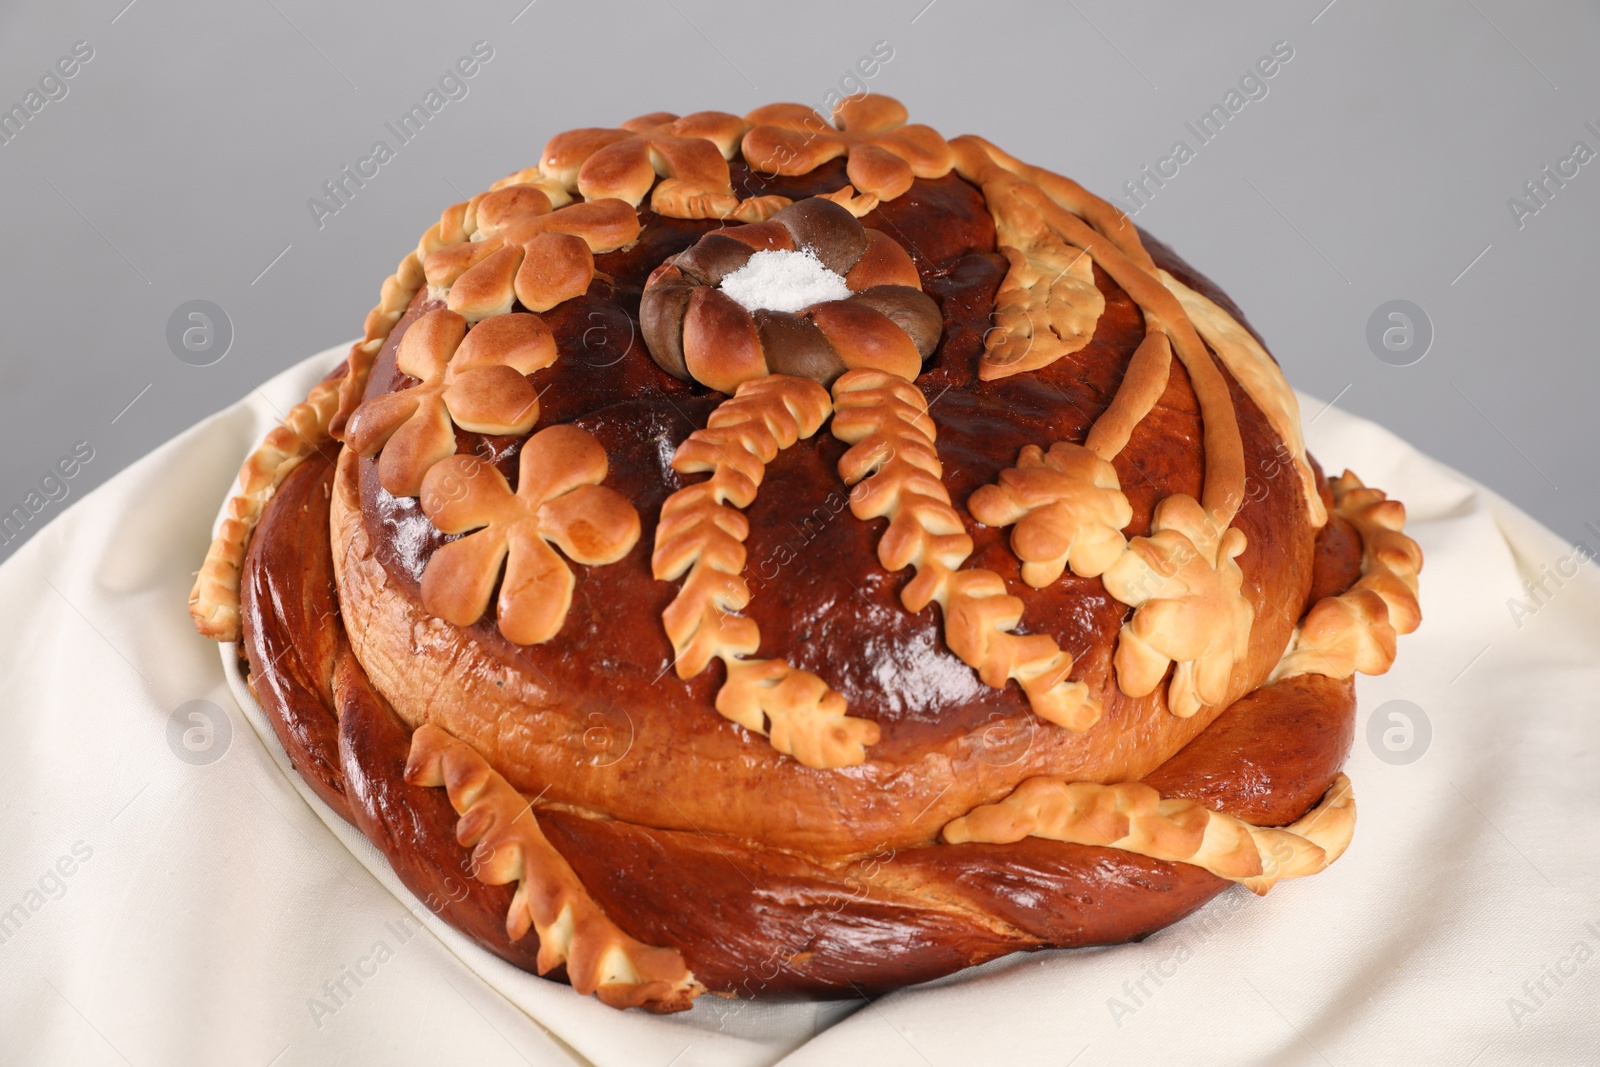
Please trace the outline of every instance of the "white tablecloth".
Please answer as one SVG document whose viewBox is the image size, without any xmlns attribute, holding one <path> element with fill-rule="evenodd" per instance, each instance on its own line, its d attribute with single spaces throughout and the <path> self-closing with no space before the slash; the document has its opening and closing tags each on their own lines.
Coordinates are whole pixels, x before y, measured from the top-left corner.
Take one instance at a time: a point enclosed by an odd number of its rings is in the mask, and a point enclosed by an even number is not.
<svg viewBox="0 0 1600 1067">
<path fill-rule="evenodd" d="M 1331 870 L 1256 898 L 1235 887 L 1193 919 L 1133 947 L 1018 956 L 870 1003 L 739 1004 L 708 997 L 683 1016 L 620 1013 L 501 964 L 434 922 L 397 884 L 378 853 L 311 798 L 251 708 L 236 703 L 215 647 L 192 632 L 184 603 L 217 509 L 245 452 L 343 351 L 319 354 L 162 447 L 62 513 L 0 569 L 0 812 L 0 1062 L 81 1064 L 586 1063 L 623 1067 L 851 1063 L 967 1066 L 981 1064 L 1600 1064 L 1600 580 L 1571 547 L 1507 503 L 1373 425 L 1329 409 L 1309 425 L 1310 445 L 1332 472 L 1346 466 L 1405 501 L 1427 559 L 1422 588 L 1425 621 L 1387 677 L 1361 680 L 1357 745 L 1348 765 L 1362 814 L 1353 847 Z"/>
</svg>

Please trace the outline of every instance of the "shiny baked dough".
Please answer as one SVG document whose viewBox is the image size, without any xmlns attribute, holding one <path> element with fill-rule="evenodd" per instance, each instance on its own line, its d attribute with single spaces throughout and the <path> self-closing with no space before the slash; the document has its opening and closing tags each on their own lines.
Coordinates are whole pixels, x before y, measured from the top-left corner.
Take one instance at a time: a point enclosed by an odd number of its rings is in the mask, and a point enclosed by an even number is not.
<svg viewBox="0 0 1600 1067">
<path fill-rule="evenodd" d="M 994 325 L 979 364 L 979 378 L 991 380 L 1042 368 L 1085 347 L 1092 338 L 1106 303 L 1094 280 L 1092 259 L 1084 249 L 1065 242 L 1047 223 L 1042 212 L 1020 193 L 1029 186 L 1018 180 L 992 182 L 984 189 L 996 224 L 997 243 L 1011 266 L 995 297 Z"/>
<path fill-rule="evenodd" d="M 379 483 L 393 496 L 416 497 L 430 468 L 456 452 L 456 428 L 488 434 L 523 434 L 531 431 L 539 415 L 539 396 L 527 376 L 555 362 L 557 351 L 551 332 L 538 315 L 508 312 L 484 320 L 468 333 L 468 320 L 454 310 L 438 309 L 419 317 L 404 333 L 397 351 L 397 369 L 419 381 L 408 387 L 366 399 L 351 416 L 346 427 L 345 442 L 363 458 L 378 454 Z"/>
<path fill-rule="evenodd" d="M 681 117 L 668 113 L 655 113 L 630 120 L 617 129 L 580 129 L 559 134 L 546 144 L 538 170 L 544 180 L 589 199 L 616 198 L 635 208 L 650 193 L 652 210 L 661 215 L 687 219 L 724 219 L 741 222 L 760 222 L 791 202 L 786 197 L 766 196 L 742 199 L 733 192 L 728 165 L 748 124 L 736 115 L 718 112 L 701 112 Z"/>
<path fill-rule="evenodd" d="M 1179 300 L 1198 332 L 1239 384 L 1263 412 L 1287 449 L 1300 481 L 1313 526 L 1319 528 L 1327 523 L 1327 515 L 1306 450 L 1301 425 L 1298 401 L 1278 365 L 1250 333 L 1219 305 L 1185 285 L 1164 269 L 1157 274 L 1166 288 Z"/>
<path fill-rule="evenodd" d="M 1132 520 L 1132 510 L 1112 465 L 1086 448 L 1069 442 L 1056 442 L 1047 453 L 1035 445 L 1024 446 L 1016 466 L 1001 472 L 997 484 L 980 487 L 968 500 L 968 509 L 977 520 L 994 527 L 1013 526 L 1010 543 L 1022 563 L 1021 576 L 1029 585 L 1040 589 L 1058 580 L 1068 566 L 1080 577 L 1098 577 L 1121 557 L 1127 544 L 1121 532 Z"/>
<path fill-rule="evenodd" d="M 893 200 L 909 190 L 915 178 L 939 178 L 949 172 L 953 163 L 949 144 L 935 130 L 923 125 L 907 125 L 908 112 L 898 101 L 876 94 L 845 97 L 833 110 L 834 125 L 803 104 L 775 104 L 756 109 L 744 116 L 751 129 L 743 136 L 742 153 L 751 167 L 781 175 L 802 175 L 839 156 L 847 157 L 847 176 L 854 187 L 885 200 Z"/>
<path fill-rule="evenodd" d="M 609 467 L 604 450 L 590 433 L 572 424 L 559 424 L 536 433 L 521 446 L 516 491 L 494 465 L 473 454 L 452 455 L 431 466 L 421 486 L 421 509 L 442 533 L 468 535 L 437 548 L 424 569 L 421 584 L 422 602 L 429 612 L 458 626 L 470 626 L 483 616 L 495 585 L 499 583 L 497 614 L 500 633 L 517 644 L 539 644 L 557 635 L 570 607 L 575 581 L 569 566 L 550 546 L 558 546 L 573 562 L 593 566 L 615 563 L 636 545 L 642 528 L 636 508 L 616 491 L 601 485 Z"/>
</svg>

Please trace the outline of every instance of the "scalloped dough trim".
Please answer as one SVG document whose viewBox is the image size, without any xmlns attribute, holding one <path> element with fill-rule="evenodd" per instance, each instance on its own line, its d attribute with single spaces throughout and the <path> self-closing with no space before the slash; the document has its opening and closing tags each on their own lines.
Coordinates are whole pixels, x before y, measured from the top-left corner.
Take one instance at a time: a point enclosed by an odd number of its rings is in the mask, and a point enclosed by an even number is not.
<svg viewBox="0 0 1600 1067">
<path fill-rule="evenodd" d="M 1292 634 L 1288 647 L 1268 681 L 1311 672 L 1342 680 L 1358 672 L 1371 675 L 1385 674 L 1395 660 L 1398 636 L 1413 632 L 1421 623 L 1417 581 L 1424 561 L 1419 545 L 1404 533 L 1405 507 L 1378 489 L 1368 488 L 1349 470 L 1330 484 L 1335 502 L 1334 513 L 1349 522 L 1362 538 L 1361 578 L 1347 591 L 1316 603 Z"/>
<path fill-rule="evenodd" d="M 756 621 L 736 613 L 748 605 L 751 593 L 743 577 L 749 524 L 741 510 L 753 503 L 767 467 L 779 451 L 816 434 L 833 410 L 827 390 L 810 379 L 778 375 L 749 380 L 712 412 L 705 429 L 694 431 L 677 449 L 671 466 L 681 473 L 709 473 L 711 478 L 676 491 L 662 504 L 651 567 L 658 580 L 675 580 L 688 574 L 676 596 L 663 612 L 663 622 L 675 650 L 675 670 L 681 679 L 696 676 L 715 658 L 723 661 L 728 676 L 715 701 L 720 714 L 753 732 L 767 736 L 775 749 L 812 768 L 834 768 L 861 764 L 881 733 L 875 722 L 846 716 L 846 700 L 818 677 L 780 660 L 750 660 L 761 643 Z"/>
<path fill-rule="evenodd" d="M 647 945 L 622 932 L 587 892 L 577 874 L 543 834 L 529 802 L 475 750 L 436 725 L 424 724 L 415 731 L 404 777 L 410 785 L 444 788 L 458 816 L 457 841 L 472 848 L 471 871 L 477 879 L 489 885 L 518 884 L 506 918 L 506 933 L 515 942 L 533 928 L 539 939 L 538 970 L 543 975 L 564 962 L 572 988 L 616 1008 L 641 1006 L 658 1011 L 684 1010 L 704 990 L 677 950 Z"/>
<path fill-rule="evenodd" d="M 240 637 L 240 585 L 243 563 L 250 536 L 272 495 L 291 471 L 329 439 L 328 426 L 339 404 L 341 378 L 329 378 L 313 387 L 304 402 L 295 405 L 245 460 L 238 475 L 239 492 L 228 500 L 226 515 L 207 552 L 189 596 L 189 610 L 196 629 L 203 636 L 222 641 L 237 641 Z"/>
<path fill-rule="evenodd" d="M 1040 777 L 1026 781 L 1002 801 L 980 807 L 944 826 L 945 843 L 1011 843 L 1030 836 L 1083 845 L 1109 847 L 1163 861 L 1192 864 L 1263 895 L 1280 880 L 1318 873 L 1342 856 L 1353 835 L 1357 812 L 1348 776 L 1338 774 L 1320 803 L 1297 822 L 1282 828 L 1259 827 L 1184 799 L 1162 797 L 1156 789 L 1139 782 L 1104 784 Z"/>
</svg>

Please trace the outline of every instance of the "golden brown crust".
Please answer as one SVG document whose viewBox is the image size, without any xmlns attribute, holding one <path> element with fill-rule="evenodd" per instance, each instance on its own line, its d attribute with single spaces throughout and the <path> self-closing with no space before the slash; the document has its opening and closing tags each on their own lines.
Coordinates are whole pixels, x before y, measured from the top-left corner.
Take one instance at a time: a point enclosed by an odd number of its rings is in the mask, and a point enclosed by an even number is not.
<svg viewBox="0 0 1600 1067">
<path fill-rule="evenodd" d="M 529 439 L 520 454 L 518 486 L 515 491 L 493 465 L 474 455 L 452 455 L 431 466 L 419 487 L 423 511 L 442 533 L 467 535 L 440 548 L 429 561 L 421 581 L 422 602 L 429 612 L 460 627 L 470 625 L 483 616 L 494 588 L 499 587 L 496 614 L 500 631 L 510 640 L 523 645 L 541 644 L 557 635 L 568 613 L 575 581 L 570 568 L 551 546 L 558 546 L 569 560 L 591 566 L 613 563 L 625 556 L 639 539 L 640 521 L 636 509 L 613 489 L 601 485 L 607 470 L 606 452 L 590 433 L 568 423 L 543 429 Z"/>
<path fill-rule="evenodd" d="M 1122 557 L 1127 543 L 1121 531 L 1132 522 L 1132 509 L 1122 492 L 1114 466 L 1087 448 L 1068 442 L 1056 442 L 1046 453 L 1037 445 L 1025 446 L 1015 467 L 1002 471 L 996 484 L 983 486 L 968 500 L 968 508 L 977 520 L 994 527 L 1013 527 L 1009 544 L 1022 562 L 1021 576 L 1029 585 L 1039 589 L 1058 581 L 1069 564 L 1074 574 L 1083 577 L 1099 577 Z"/>
<path fill-rule="evenodd" d="M 852 446 L 839 461 L 840 476 L 852 487 L 850 510 L 859 519 L 887 518 L 889 523 L 877 545 L 879 558 L 889 572 L 912 566 L 917 573 L 902 593 L 902 601 L 911 613 L 938 602 L 945 621 L 945 639 L 954 653 L 975 670 L 986 685 L 1002 689 L 1012 678 L 1020 684 L 1036 714 L 1070 730 L 1085 731 L 1099 719 L 1101 710 L 1083 682 L 1066 680 L 1074 662 L 1047 634 L 1019 635 L 1012 632 L 1022 620 L 1024 602 L 1008 593 L 1003 579 L 990 569 L 961 567 L 974 548 L 942 482 L 942 465 L 935 448 L 935 424 L 922 393 L 904 379 L 882 371 L 856 370 L 843 375 L 834 385 L 834 435 Z"/>
<path fill-rule="evenodd" d="M 456 452 L 455 428 L 487 434 L 519 434 L 528 432 L 538 420 L 540 399 L 526 376 L 555 362 L 557 352 L 549 330 L 535 314 L 505 312 L 481 321 L 468 335 L 468 318 L 454 310 L 437 309 L 423 316 L 407 330 L 396 354 L 399 371 L 418 381 L 412 387 L 366 399 L 351 416 L 346 427 L 345 442 L 361 456 L 380 454 L 379 467 L 383 488 L 397 496 L 418 496 L 428 470 Z"/>
<path fill-rule="evenodd" d="M 756 109 L 744 117 L 750 128 L 742 141 L 742 153 L 751 167 L 781 175 L 802 175 L 841 155 L 848 157 L 847 173 L 853 186 L 882 200 L 893 200 L 909 190 L 915 178 L 938 178 L 949 172 L 953 163 L 950 146 L 930 127 L 906 124 L 907 112 L 897 101 L 875 94 L 847 97 L 835 107 L 833 126 L 805 105 L 775 104 Z"/>
<path fill-rule="evenodd" d="M 1199 867 L 1151 860 L 1127 851 L 1029 838 L 1010 845 L 936 844 L 907 848 L 876 847 L 859 861 L 831 868 L 748 841 L 591 818 L 552 807 L 541 786 L 538 825 L 576 873 L 586 892 L 636 940 L 678 947 L 697 977 L 713 990 L 740 995 L 874 992 L 929 978 L 1024 947 L 1113 943 L 1146 934 L 1182 916 L 1228 884 Z M 1326 792 L 1351 742 L 1354 704 L 1349 683 L 1308 674 L 1262 688 L 1228 709 L 1206 732 L 1146 778 L 1165 798 L 1183 797 L 1262 827 L 1294 824 Z M 369 689 L 355 659 L 347 654 L 339 666 L 341 746 L 357 823 L 380 845 L 417 897 L 492 951 L 535 970 L 541 944 L 533 932 L 511 941 L 504 928 L 513 903 L 509 889 L 479 883 L 472 858 L 454 842 L 455 814 L 441 798 L 445 816 L 436 814 L 427 793 L 401 781 L 411 738 Z M 336 630 L 338 616 L 322 613 L 299 625 Z M 263 528 L 281 536 L 293 527 L 271 522 Z M 302 678 L 284 678 L 291 689 L 310 684 Z M 767 889 L 760 897 L 748 890 L 754 880 Z M 998 760 L 1014 756 L 1003 747 L 992 750 Z"/>
<path fill-rule="evenodd" d="M 1089 214 L 1089 218 L 1102 218 L 1115 238 L 1060 205 L 1037 185 L 1021 181 L 991 157 L 984 142 L 964 136 L 951 143 L 958 173 L 981 186 L 997 216 L 1031 211 L 1063 241 L 1086 251 L 1170 338 L 1175 352 L 1188 374 L 1202 411 L 1206 460 L 1205 489 L 1200 501 L 1218 526 L 1230 526 L 1243 501 L 1245 476 L 1242 443 L 1235 409 L 1226 381 L 1179 303 L 1153 274 L 1153 263 L 1138 244 L 1137 234 L 1119 211 L 1107 216 L 1103 208 Z M 995 334 L 989 348 L 1000 345 L 1008 332 Z M 1140 248 L 1136 255 L 1124 251 L 1123 245 Z"/>
</svg>

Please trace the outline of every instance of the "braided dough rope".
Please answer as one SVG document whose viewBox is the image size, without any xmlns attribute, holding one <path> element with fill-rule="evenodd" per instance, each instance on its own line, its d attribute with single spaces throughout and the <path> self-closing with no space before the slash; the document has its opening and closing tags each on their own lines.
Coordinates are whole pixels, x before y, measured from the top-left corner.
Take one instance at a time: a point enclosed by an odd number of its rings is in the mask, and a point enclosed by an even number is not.
<svg viewBox="0 0 1600 1067">
<path fill-rule="evenodd" d="M 851 490 L 850 511 L 862 520 L 886 517 L 890 521 L 877 546 L 880 563 L 891 572 L 912 565 L 917 573 L 900 594 L 904 607 L 914 613 L 937 601 L 943 613 L 947 645 L 962 661 L 975 668 L 984 684 L 1000 689 L 1016 678 L 1036 714 L 1071 730 L 1084 731 L 1097 721 L 1102 711 L 1084 683 L 1066 680 L 1074 661 L 1045 634 L 1020 635 L 1009 632 L 1021 623 L 1024 602 L 1007 593 L 1004 579 L 987 569 L 959 569 L 974 548 L 942 482 L 942 466 L 935 447 L 935 427 L 922 392 L 908 380 L 879 370 L 852 370 L 833 383 L 833 436 L 853 446 L 839 459 L 839 473 Z"/>
<path fill-rule="evenodd" d="M 421 257 L 413 250 L 401 260 L 394 274 L 386 279 L 381 288 L 379 303 L 367 314 L 363 339 L 352 345 L 347 357 L 347 369 L 340 388 L 337 409 L 328 426 L 328 432 L 335 440 L 342 440 L 345 423 L 363 398 L 371 367 L 388 336 L 425 283 Z"/>
<path fill-rule="evenodd" d="M 676 491 L 663 503 L 651 562 L 655 578 L 670 581 L 689 575 L 662 617 L 675 652 L 675 668 L 680 679 L 696 676 L 715 658 L 723 660 L 728 676 L 715 701 L 718 712 L 754 733 L 767 735 L 774 748 L 813 768 L 853 766 L 865 761 L 865 748 L 880 739 L 877 723 L 846 717 L 846 700 L 815 675 L 780 660 L 751 660 L 761 642 L 756 621 L 733 613 L 748 605 L 751 593 L 743 577 L 749 523 L 741 511 L 753 502 L 768 464 L 780 450 L 817 433 L 833 409 L 826 389 L 809 379 L 773 375 L 747 381 L 712 413 L 705 429 L 695 431 L 679 446 L 671 466 L 682 473 L 711 473 L 711 478 Z"/>
<path fill-rule="evenodd" d="M 1423 559 L 1418 544 L 1402 532 L 1406 512 L 1402 502 L 1387 499 L 1382 491 L 1366 487 L 1349 470 L 1331 483 L 1336 514 L 1353 525 L 1363 540 L 1362 577 L 1346 592 L 1317 602 L 1293 634 L 1283 657 L 1269 680 L 1312 672 L 1341 680 L 1357 672 L 1372 675 L 1384 674 L 1394 663 L 1398 635 L 1412 633 L 1422 622 L 1417 590 Z"/>
<path fill-rule="evenodd" d="M 542 975 L 564 962 L 571 986 L 581 994 L 596 994 L 601 1001 L 617 1009 L 644 1005 L 660 1012 L 685 1009 L 703 990 L 677 950 L 643 944 L 622 932 L 595 902 L 563 856 L 545 839 L 529 802 L 468 745 L 438 727 L 425 723 L 415 731 L 404 776 L 409 785 L 444 788 L 458 816 L 457 841 L 473 848 L 470 873 L 488 885 L 518 884 L 506 918 L 507 935 L 515 942 L 533 928 L 540 940 L 537 967 Z"/>
<path fill-rule="evenodd" d="M 687 219 L 727 219 L 743 222 L 760 222 L 791 202 L 783 196 L 760 196 L 741 200 L 733 191 L 728 163 L 735 153 L 748 124 L 736 115 L 718 112 L 701 112 L 681 117 L 665 112 L 640 116 L 615 129 L 591 128 L 568 131 L 553 137 L 545 147 L 538 169 L 543 181 L 589 199 L 616 198 L 636 208 L 654 185 L 650 208 L 659 215 Z"/>
<path fill-rule="evenodd" d="M 304 402 L 295 405 L 245 460 L 238 475 L 239 492 L 229 499 L 225 518 L 207 552 L 189 596 L 189 611 L 198 633 L 220 641 L 237 641 L 240 637 L 240 578 L 249 538 L 273 493 L 295 467 L 329 440 L 328 427 L 339 405 L 341 379 L 329 378 L 313 387 Z"/>
<path fill-rule="evenodd" d="M 1160 860 L 1193 864 L 1263 895 L 1279 880 L 1317 874 L 1341 856 L 1352 838 L 1357 812 L 1348 776 L 1339 773 L 1322 800 L 1309 814 L 1285 828 L 1263 828 L 1181 798 L 1163 798 L 1153 787 L 1137 782 L 1104 785 L 1090 782 L 1070 783 L 1044 777 L 1027 780 L 1001 802 L 980 807 L 944 826 L 943 839 L 948 843 L 1010 843 L 1031 836 L 1084 845 L 1110 847 Z"/>
</svg>

